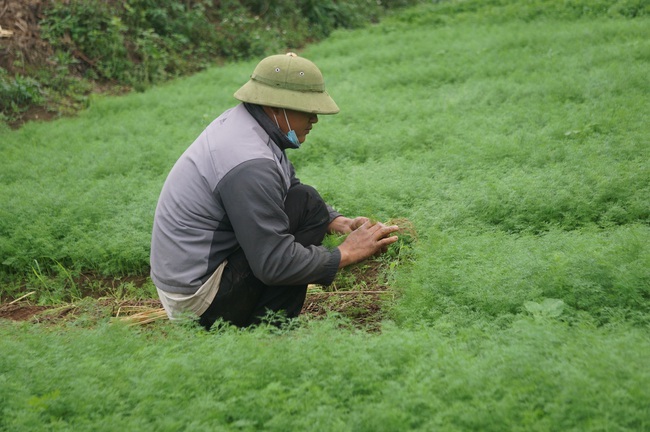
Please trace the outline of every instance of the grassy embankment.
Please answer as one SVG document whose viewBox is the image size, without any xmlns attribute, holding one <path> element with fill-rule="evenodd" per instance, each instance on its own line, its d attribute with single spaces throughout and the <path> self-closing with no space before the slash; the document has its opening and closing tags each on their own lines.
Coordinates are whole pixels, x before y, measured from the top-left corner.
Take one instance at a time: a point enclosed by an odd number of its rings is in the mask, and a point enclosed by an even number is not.
<svg viewBox="0 0 650 432">
<path fill-rule="evenodd" d="M 236 430 L 646 430 L 650 428 L 650 201 L 650 145 L 649 19 L 602 15 L 573 18 L 571 11 L 540 12 L 531 6 L 478 7 L 437 5 L 411 10 L 368 30 L 341 32 L 304 53 L 324 70 L 330 91 L 343 110 L 339 116 L 323 117 L 302 149 L 291 154 L 303 182 L 315 185 L 333 205 L 349 215 L 366 214 L 382 220 L 406 216 L 419 230 L 414 262 L 391 276 L 401 296 L 381 334 L 370 335 L 340 328 L 336 318 L 286 331 L 225 329 L 211 333 L 165 323 L 139 331 L 117 325 L 47 327 L 39 325 L 0 323 L 0 425 L 7 430 L 173 430 L 206 428 Z M 87 269 L 114 276 L 146 270 L 151 217 L 161 183 L 176 157 L 214 116 L 233 104 L 232 92 L 246 79 L 255 62 L 221 67 L 147 92 L 116 99 L 98 99 L 78 118 L 2 131 L 0 240 L 6 295 L 18 291 L 15 276 L 32 274 L 25 289 L 41 289 L 37 272 L 52 272 L 64 287 L 67 274 Z"/>
</svg>

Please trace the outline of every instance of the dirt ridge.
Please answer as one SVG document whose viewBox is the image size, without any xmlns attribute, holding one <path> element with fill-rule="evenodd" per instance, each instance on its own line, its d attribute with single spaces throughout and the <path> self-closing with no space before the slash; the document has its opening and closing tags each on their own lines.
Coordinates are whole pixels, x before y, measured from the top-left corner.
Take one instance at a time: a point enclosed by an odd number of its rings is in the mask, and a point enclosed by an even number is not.
<svg viewBox="0 0 650 432">
<path fill-rule="evenodd" d="M 48 2 L 41 0 L 0 0 L 0 27 L 3 31 L 0 40 L 0 67 L 6 69 L 10 74 L 23 73 L 30 67 L 36 67 L 47 63 L 47 59 L 52 53 L 51 46 L 41 38 L 39 22 L 43 17 L 43 12 Z"/>
</svg>

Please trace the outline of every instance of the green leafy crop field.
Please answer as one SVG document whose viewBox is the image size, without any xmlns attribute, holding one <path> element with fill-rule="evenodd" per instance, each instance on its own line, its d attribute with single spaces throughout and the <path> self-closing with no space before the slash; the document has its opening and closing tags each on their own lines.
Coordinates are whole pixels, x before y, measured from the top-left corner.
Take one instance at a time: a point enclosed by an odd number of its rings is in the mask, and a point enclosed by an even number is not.
<svg viewBox="0 0 650 432">
<path fill-rule="evenodd" d="M 335 314 L 318 321 L 303 320 L 284 328 L 198 330 L 195 326 L 164 323 L 134 328 L 114 322 L 51 325 L 0 321 L 0 430 L 252 430 L 650 431 L 650 79 L 650 6 L 645 1 L 474 1 L 428 3 L 398 13 L 371 27 L 337 33 L 301 53 L 322 68 L 329 91 L 342 110 L 338 116 L 322 116 L 302 148 L 289 154 L 303 183 L 315 185 L 329 203 L 347 215 L 408 219 L 418 232 L 407 264 L 395 267 L 389 278 L 396 300 L 385 305 L 388 314 L 379 332 L 363 332 Z M 94 100 L 79 117 L 0 130 L 0 272 L 3 300 L 31 291 L 35 302 L 69 301 L 75 275 L 90 273 L 115 278 L 147 275 L 152 216 L 160 188 L 174 161 L 211 120 L 236 102 L 232 95 L 254 68 L 256 61 L 230 64 L 136 94 Z"/>
</svg>

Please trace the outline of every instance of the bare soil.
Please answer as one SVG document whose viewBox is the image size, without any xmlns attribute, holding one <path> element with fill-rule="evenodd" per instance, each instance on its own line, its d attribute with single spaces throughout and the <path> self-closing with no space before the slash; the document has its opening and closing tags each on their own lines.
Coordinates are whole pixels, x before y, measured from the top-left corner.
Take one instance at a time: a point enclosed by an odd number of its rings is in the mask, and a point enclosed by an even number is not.
<svg viewBox="0 0 650 432">
<path fill-rule="evenodd" d="M 158 299 L 119 299 L 111 296 L 111 288 L 127 282 L 140 287 L 147 281 L 147 277 L 141 276 L 119 279 L 103 278 L 99 275 L 85 274 L 74 280 L 85 296 L 78 302 L 44 306 L 34 304 L 30 299 L 30 295 L 26 294 L 23 298 L 5 299 L 0 303 L 0 319 L 33 323 L 60 324 L 82 319 L 86 321 L 95 322 L 105 318 L 119 318 L 135 324 L 145 324 L 167 318 Z M 320 286 L 310 286 L 301 314 L 311 319 L 321 319 L 329 314 L 334 313 L 346 318 L 353 326 L 370 331 L 379 331 L 383 316 L 382 305 L 393 296 L 393 291 L 387 286 L 379 282 L 381 275 L 379 262 L 372 261 L 361 267 L 353 267 L 347 270 L 348 284 L 333 284 L 333 291 L 326 291 Z M 90 291 L 83 288 L 94 284 L 106 287 L 104 291 Z"/>
<path fill-rule="evenodd" d="M 82 305 L 72 303 L 68 304 L 48 306 L 36 305 L 24 300 L 15 303 L 9 302 L 0 305 L 0 319 L 37 323 L 61 324 L 83 318 L 88 320 L 88 314 L 93 315 L 95 319 L 109 317 L 116 318 L 131 319 L 134 324 L 142 323 L 145 319 L 153 318 L 150 322 L 165 318 L 161 311 L 162 307 L 158 299 L 138 300 L 107 298 L 96 299 L 86 298 Z M 320 319 L 331 313 L 336 313 L 347 318 L 354 326 L 372 331 L 378 330 L 382 316 L 382 310 L 381 305 L 386 294 L 386 291 L 345 291 L 343 292 L 322 292 L 308 293 L 301 314 L 314 319 Z"/>
</svg>

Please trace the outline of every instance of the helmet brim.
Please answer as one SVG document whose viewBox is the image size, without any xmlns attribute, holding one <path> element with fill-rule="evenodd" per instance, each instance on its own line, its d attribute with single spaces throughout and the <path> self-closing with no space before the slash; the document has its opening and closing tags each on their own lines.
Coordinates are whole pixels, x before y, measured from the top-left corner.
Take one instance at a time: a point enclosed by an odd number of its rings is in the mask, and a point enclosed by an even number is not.
<svg viewBox="0 0 650 432">
<path fill-rule="evenodd" d="M 259 83 L 253 80 L 250 80 L 235 92 L 234 97 L 241 101 L 261 105 L 294 110 L 309 113 L 326 115 L 339 113 L 340 109 L 326 91 L 300 91 L 278 88 Z"/>
</svg>

